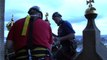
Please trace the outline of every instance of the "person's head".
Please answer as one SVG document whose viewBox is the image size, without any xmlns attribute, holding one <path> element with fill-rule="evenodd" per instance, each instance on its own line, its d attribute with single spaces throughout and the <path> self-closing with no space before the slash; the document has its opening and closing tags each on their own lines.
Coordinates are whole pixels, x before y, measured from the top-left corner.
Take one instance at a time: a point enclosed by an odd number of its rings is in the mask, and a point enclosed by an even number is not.
<svg viewBox="0 0 107 60">
<path fill-rule="evenodd" d="M 59 22 L 63 19 L 61 17 L 63 16 L 59 13 L 57 12 L 54 12 L 52 16 L 52 18 L 58 26 Z"/>
<path fill-rule="evenodd" d="M 28 13 L 30 16 L 34 16 L 38 17 L 43 18 L 43 15 L 41 11 L 40 12 L 40 7 L 36 6 L 31 7 L 28 12 Z"/>
</svg>

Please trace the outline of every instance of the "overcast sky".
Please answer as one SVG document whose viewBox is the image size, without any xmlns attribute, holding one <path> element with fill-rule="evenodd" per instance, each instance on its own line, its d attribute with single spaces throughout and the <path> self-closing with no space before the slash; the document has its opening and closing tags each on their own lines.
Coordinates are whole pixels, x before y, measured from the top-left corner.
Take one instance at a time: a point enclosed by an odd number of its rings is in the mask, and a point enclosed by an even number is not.
<svg viewBox="0 0 107 60">
<path fill-rule="evenodd" d="M 62 14 L 62 18 L 65 20 L 69 21 L 72 25 L 76 33 L 76 35 L 82 35 L 82 32 L 86 26 L 87 22 L 86 18 L 84 17 L 85 11 L 88 7 L 88 5 L 86 5 L 86 0 L 5 0 L 5 25 L 9 22 L 13 14 L 14 16 L 14 21 L 15 21 L 28 15 L 28 13 L 27 13 L 30 7 L 35 6 L 39 6 L 44 15 L 43 19 L 45 19 L 45 15 L 47 11 L 49 14 L 49 20 L 51 24 L 51 26 L 53 33 L 57 34 L 57 30 L 58 26 L 56 25 L 52 19 L 52 14 L 57 11 L 58 12 L 61 14 Z M 107 0 L 93 0 L 96 2 L 92 5 L 98 10 L 96 10 L 98 14 L 97 18 L 95 20 L 96 25 L 101 32 L 101 35 L 107 35 L 107 25 L 106 27 L 107 23 L 107 7 L 106 9 L 107 4 Z M 8 32 L 5 26 L 5 37 L 7 36 Z"/>
</svg>

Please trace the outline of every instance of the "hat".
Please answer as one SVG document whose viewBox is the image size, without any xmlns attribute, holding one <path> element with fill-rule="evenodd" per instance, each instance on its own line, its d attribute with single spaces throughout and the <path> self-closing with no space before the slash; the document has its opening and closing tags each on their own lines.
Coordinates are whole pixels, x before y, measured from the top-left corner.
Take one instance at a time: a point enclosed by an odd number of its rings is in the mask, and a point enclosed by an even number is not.
<svg viewBox="0 0 107 60">
<path fill-rule="evenodd" d="M 34 6 L 30 8 L 28 12 L 29 16 L 30 15 L 34 12 L 31 11 L 34 10 L 39 13 L 40 13 L 42 17 L 41 17 L 42 19 L 43 15 L 41 11 L 40 12 L 40 7 L 36 6 Z"/>
<path fill-rule="evenodd" d="M 62 15 L 60 13 L 56 12 L 54 12 L 52 16 L 53 17 L 62 17 Z"/>
</svg>

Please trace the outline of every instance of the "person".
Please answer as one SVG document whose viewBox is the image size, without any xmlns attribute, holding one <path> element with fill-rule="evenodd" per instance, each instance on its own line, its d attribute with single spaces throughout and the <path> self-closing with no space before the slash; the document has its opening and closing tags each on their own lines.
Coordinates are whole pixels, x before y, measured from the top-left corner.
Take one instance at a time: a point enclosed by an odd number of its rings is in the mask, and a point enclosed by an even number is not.
<svg viewBox="0 0 107 60">
<path fill-rule="evenodd" d="M 6 49 L 10 49 L 12 47 L 14 48 L 15 54 L 15 60 L 52 60 L 50 50 L 51 50 L 51 46 L 53 43 L 52 37 L 52 33 L 50 25 L 48 24 L 43 20 L 42 21 L 43 15 L 41 11 L 40 12 L 40 7 L 36 6 L 34 6 L 30 8 L 28 12 L 29 15 L 27 17 L 20 19 L 15 22 L 11 28 L 7 37 L 6 48 Z"/>
<path fill-rule="evenodd" d="M 76 52 L 75 48 L 73 46 L 73 42 L 71 41 L 74 41 L 75 37 L 75 33 L 74 29 L 73 29 L 71 24 L 67 21 L 65 21 L 62 19 L 62 15 L 58 12 L 54 12 L 52 16 L 52 18 L 59 27 L 58 30 L 58 37 L 55 38 L 60 42 L 55 42 L 59 44 L 60 44 L 61 47 L 60 48 L 56 53 L 55 58 L 57 60 L 72 60 L 72 59 Z"/>
</svg>

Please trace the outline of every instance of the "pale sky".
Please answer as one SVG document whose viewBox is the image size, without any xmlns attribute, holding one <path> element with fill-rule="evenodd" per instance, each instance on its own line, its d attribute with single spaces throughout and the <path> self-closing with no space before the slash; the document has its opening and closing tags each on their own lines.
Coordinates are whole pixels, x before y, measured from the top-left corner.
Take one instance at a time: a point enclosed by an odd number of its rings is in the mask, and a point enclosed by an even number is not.
<svg viewBox="0 0 107 60">
<path fill-rule="evenodd" d="M 82 31 L 83 31 L 87 24 L 87 21 L 85 17 L 84 18 L 85 11 L 88 7 L 88 5 L 86 5 L 86 0 L 5 0 L 5 25 L 11 20 L 12 15 L 14 15 L 14 21 L 15 21 L 28 15 L 28 13 L 27 13 L 30 7 L 35 6 L 39 6 L 42 12 L 43 12 L 43 17 L 44 15 L 43 19 L 45 19 L 45 13 L 48 12 L 49 14 L 49 18 L 48 18 L 51 24 L 51 26 L 53 33 L 57 34 L 57 30 L 58 26 L 56 25 L 52 19 L 52 14 L 57 11 L 58 12 L 61 14 L 62 14 L 63 21 L 64 20 L 66 20 L 70 22 L 76 33 L 76 35 L 82 35 Z M 107 0 L 94 0 L 95 2 L 94 4 L 93 2 L 93 7 L 95 7 L 98 14 L 97 18 L 95 20 L 96 25 L 101 32 L 101 35 L 107 35 L 107 31 L 106 33 L 107 29 L 106 27 L 107 23 L 107 11 L 106 13 L 107 9 L 106 7 L 107 5 Z M 7 36 L 8 32 L 5 26 L 5 38 Z"/>
</svg>

